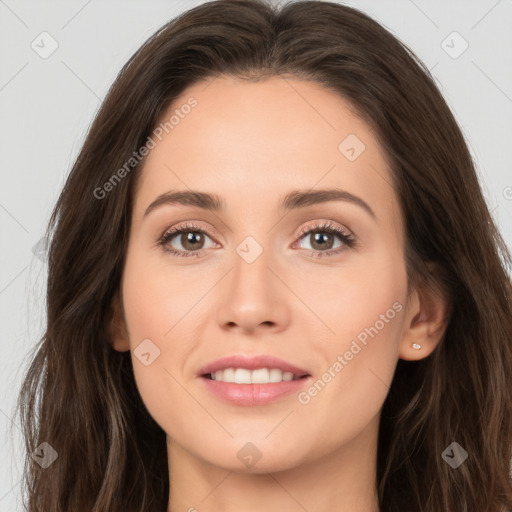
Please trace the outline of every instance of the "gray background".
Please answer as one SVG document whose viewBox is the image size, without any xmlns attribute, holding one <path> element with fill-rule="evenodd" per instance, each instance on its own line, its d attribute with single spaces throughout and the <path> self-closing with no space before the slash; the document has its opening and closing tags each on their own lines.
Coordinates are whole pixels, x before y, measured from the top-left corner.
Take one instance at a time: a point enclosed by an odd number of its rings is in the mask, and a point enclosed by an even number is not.
<svg viewBox="0 0 512 512">
<path fill-rule="evenodd" d="M 44 329 L 45 262 L 40 250 L 34 248 L 41 239 L 53 205 L 95 113 L 121 66 L 156 29 L 180 12 L 203 2 L 199 1 L 86 1 L 42 1 L 0 0 L 0 142 L 1 146 L 0 229 L 2 246 L 0 272 L 0 300 L 2 327 L 0 366 L 0 511 L 22 511 L 19 499 L 21 471 L 24 454 L 18 425 L 13 420 L 13 409 L 28 355 Z M 508 246 L 512 249 L 512 152 L 512 0 L 447 1 L 405 0 L 360 0 L 345 2 L 369 13 L 407 44 L 430 68 L 464 132 L 478 168 L 486 198 Z M 40 52 L 51 50 L 51 44 L 58 44 L 56 51 L 45 59 Z M 40 36 L 45 30 L 51 36 Z M 8 434 L 12 425 L 13 437 Z"/>
</svg>

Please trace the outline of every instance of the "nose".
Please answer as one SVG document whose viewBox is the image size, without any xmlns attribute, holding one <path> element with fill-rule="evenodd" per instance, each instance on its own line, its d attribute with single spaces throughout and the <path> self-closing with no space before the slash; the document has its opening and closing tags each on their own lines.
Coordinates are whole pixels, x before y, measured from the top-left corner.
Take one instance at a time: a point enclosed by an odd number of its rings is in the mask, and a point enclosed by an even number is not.
<svg viewBox="0 0 512 512">
<path fill-rule="evenodd" d="M 271 262 L 267 252 L 263 251 L 256 260 L 249 263 L 237 255 L 234 259 L 234 267 L 225 279 L 219 294 L 218 323 L 223 330 L 238 331 L 245 333 L 270 332 L 277 333 L 287 328 L 290 318 L 289 301 L 291 292 L 287 289 L 282 279 L 278 277 L 279 272 L 269 266 Z"/>
</svg>

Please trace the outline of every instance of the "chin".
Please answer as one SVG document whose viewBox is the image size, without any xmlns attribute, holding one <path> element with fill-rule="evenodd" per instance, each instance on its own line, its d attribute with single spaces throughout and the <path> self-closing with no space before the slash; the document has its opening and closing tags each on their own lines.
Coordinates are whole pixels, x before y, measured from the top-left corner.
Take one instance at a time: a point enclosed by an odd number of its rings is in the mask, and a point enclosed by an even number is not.
<svg viewBox="0 0 512 512">
<path fill-rule="evenodd" d="M 215 451 L 209 450 L 205 452 L 208 456 L 202 458 L 214 466 L 230 471 L 238 473 L 255 474 L 260 474 L 273 473 L 288 470 L 301 464 L 302 457 L 297 452 L 297 442 L 293 441 L 288 447 L 281 442 L 276 445 L 268 440 L 263 439 L 259 440 L 256 435 L 251 442 L 249 437 L 237 438 L 224 445 L 219 442 L 215 442 L 217 448 Z"/>
</svg>

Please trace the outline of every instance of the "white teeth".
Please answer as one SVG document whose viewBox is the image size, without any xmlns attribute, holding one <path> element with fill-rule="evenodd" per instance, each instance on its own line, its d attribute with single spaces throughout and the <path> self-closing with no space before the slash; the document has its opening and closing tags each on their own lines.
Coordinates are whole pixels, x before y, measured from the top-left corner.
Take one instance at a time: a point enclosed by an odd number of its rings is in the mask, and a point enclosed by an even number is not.
<svg viewBox="0 0 512 512">
<path fill-rule="evenodd" d="M 263 384 L 270 383 L 269 376 L 270 371 L 266 368 L 260 368 L 262 369 L 257 369 L 252 371 L 251 379 L 251 383 Z"/>
<path fill-rule="evenodd" d="M 283 372 L 282 370 L 274 368 L 271 369 L 263 368 L 252 370 L 241 368 L 227 368 L 227 369 L 217 371 L 211 374 L 211 378 L 216 381 L 228 382 L 240 384 L 262 384 L 275 383 L 283 381 L 290 381 L 294 380 L 294 376 L 292 372 Z"/>
<path fill-rule="evenodd" d="M 235 382 L 235 371 L 232 367 L 228 369 L 224 369 L 226 370 L 220 372 L 221 374 L 219 379 L 216 378 L 216 380 L 223 380 L 226 382 Z"/>
<path fill-rule="evenodd" d="M 235 383 L 240 384 L 250 384 L 251 382 L 251 371 L 246 369 L 242 369 L 240 368 L 235 370 L 235 376 L 234 374 L 235 379 Z"/>
<path fill-rule="evenodd" d="M 269 375 L 269 382 L 279 382 L 282 380 L 283 376 L 281 370 L 273 368 L 273 369 L 270 370 Z"/>
</svg>

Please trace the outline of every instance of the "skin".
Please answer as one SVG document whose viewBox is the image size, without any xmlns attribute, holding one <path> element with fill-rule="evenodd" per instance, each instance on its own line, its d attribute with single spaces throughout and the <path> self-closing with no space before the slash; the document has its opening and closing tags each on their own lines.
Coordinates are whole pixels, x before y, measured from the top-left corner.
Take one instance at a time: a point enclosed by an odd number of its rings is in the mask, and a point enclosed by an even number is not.
<svg viewBox="0 0 512 512">
<path fill-rule="evenodd" d="M 343 98 L 315 83 L 279 77 L 253 84 L 225 76 L 191 86 L 176 100 L 163 119 L 193 96 L 199 103 L 149 153 L 136 188 L 132 222 L 120 294 L 115 305 L 113 348 L 120 351 L 131 350 L 136 383 L 149 413 L 166 432 L 171 490 L 168 511 L 328 511 L 366 512 L 379 510 L 376 492 L 376 453 L 380 414 L 399 358 L 413 361 L 428 356 L 440 341 L 445 327 L 446 305 L 440 297 L 420 286 L 408 294 L 404 252 L 404 224 L 386 158 L 370 128 L 354 112 Z M 196 374 L 203 365 L 230 354 L 273 354 L 307 370 L 316 382 L 366 327 L 372 326 L 396 303 L 403 307 L 398 312 L 307 404 L 300 403 L 296 393 L 260 407 L 227 404 L 209 392 Z M 306 189 L 341 188 L 363 199 L 374 211 L 375 219 L 356 203 L 333 200 L 284 213 L 277 207 L 282 196 L 295 189 Z M 155 243 L 165 231 L 188 220 L 212 231 L 193 247 L 203 248 L 200 257 L 176 257 Z M 163 205 L 143 217 L 148 205 L 164 192 L 189 189 L 218 194 L 226 201 L 226 211 L 213 213 L 193 206 Z M 311 256 L 312 250 L 335 250 L 343 243 L 335 234 L 331 245 L 318 248 L 311 233 L 298 238 L 300 227 L 314 228 L 322 219 L 353 233 L 359 245 L 322 258 Z M 150 339 L 161 353 L 149 366 L 143 365 L 133 352 L 143 339 Z M 352 162 L 337 147 L 351 133 L 365 143 L 365 150 Z M 235 250 L 250 235 L 264 250 L 256 260 L 248 264 Z M 262 457 L 248 468 L 236 454 L 250 441 Z M 178 235 L 168 245 L 185 253 L 184 238 Z"/>
</svg>

